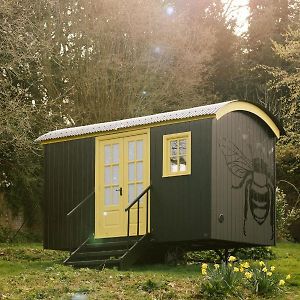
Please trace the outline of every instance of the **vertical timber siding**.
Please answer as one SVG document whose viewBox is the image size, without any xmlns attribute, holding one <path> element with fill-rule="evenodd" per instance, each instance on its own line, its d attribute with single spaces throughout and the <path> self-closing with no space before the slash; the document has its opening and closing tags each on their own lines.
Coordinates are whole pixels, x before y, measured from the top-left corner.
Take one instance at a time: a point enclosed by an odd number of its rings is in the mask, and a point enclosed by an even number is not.
<svg viewBox="0 0 300 300">
<path fill-rule="evenodd" d="M 199 121 L 189 122 L 152 128 L 150 136 L 151 142 L 151 181 L 152 185 L 151 196 L 151 230 L 155 239 L 160 242 L 185 241 L 204 239 L 208 239 L 210 234 L 210 190 L 211 168 L 210 164 L 211 150 L 211 119 L 205 119 Z M 191 131 L 191 143 L 192 147 L 191 156 L 191 174 L 187 175 L 162 178 L 163 158 L 163 135 Z"/>
<path fill-rule="evenodd" d="M 267 125 L 260 119 L 254 115 L 246 112 L 232 112 L 218 120 L 213 119 L 212 142 L 212 213 L 211 217 L 212 223 L 212 239 L 262 245 L 272 245 L 275 243 L 272 233 L 272 225 L 271 220 L 274 220 L 274 210 L 271 205 L 269 214 L 263 223 L 259 224 L 255 219 L 252 213 L 262 215 L 264 209 L 255 209 L 251 210 L 250 205 L 251 199 L 246 196 L 247 184 L 248 182 L 248 190 L 257 191 L 268 198 L 267 203 L 275 204 L 275 137 Z M 265 171 L 253 171 L 253 161 L 262 162 L 261 165 L 266 165 Z M 221 224 L 218 219 L 220 214 L 224 214 L 224 220 Z M 245 208 L 249 209 L 245 216 Z M 239 189 L 232 187 L 240 185 Z M 244 220 L 246 215 L 245 226 L 244 228 Z M 266 179 L 269 179 L 267 186 Z"/>
<path fill-rule="evenodd" d="M 64 249 L 69 250 L 69 247 L 74 248 L 81 244 L 94 229 L 94 198 L 89 199 L 83 206 L 76 211 L 67 219 L 66 214 L 78 204 L 90 193 L 94 190 L 94 182 L 95 166 L 94 162 L 95 156 L 95 145 L 94 138 L 88 138 L 86 139 L 70 141 L 45 145 L 45 178 L 44 229 L 44 247 L 47 249 Z"/>
</svg>

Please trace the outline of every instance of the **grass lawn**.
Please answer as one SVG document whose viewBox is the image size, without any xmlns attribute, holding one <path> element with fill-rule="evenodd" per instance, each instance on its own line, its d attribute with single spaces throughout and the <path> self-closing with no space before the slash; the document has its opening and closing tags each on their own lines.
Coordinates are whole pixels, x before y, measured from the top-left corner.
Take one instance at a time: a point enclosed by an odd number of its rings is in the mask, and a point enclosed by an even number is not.
<svg viewBox="0 0 300 300">
<path fill-rule="evenodd" d="M 88 299 L 201 299 L 198 294 L 201 278 L 199 265 L 178 266 L 174 267 L 162 265 L 136 267 L 129 271 L 120 271 L 113 269 L 96 270 L 92 269 L 74 269 L 61 264 L 66 254 L 58 251 L 43 251 L 41 244 L 30 244 L 12 245 L 0 244 L 0 299 L 71 299 L 75 293 L 83 293 L 88 294 Z M 292 277 L 285 293 L 275 297 L 279 299 L 300 299 L 300 244 L 284 243 L 279 243 L 277 247 L 272 248 L 278 257 L 268 263 L 275 266 L 277 271 L 284 275 L 291 274 Z M 256 299 L 256 296 L 249 296 L 249 299 Z"/>
</svg>

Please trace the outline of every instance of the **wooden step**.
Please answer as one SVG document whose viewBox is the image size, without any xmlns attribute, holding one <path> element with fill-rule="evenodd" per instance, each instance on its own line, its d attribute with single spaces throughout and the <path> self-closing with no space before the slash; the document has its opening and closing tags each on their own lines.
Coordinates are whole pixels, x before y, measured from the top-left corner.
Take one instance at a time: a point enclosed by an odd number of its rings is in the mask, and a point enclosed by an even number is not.
<svg viewBox="0 0 300 300">
<path fill-rule="evenodd" d="M 131 246 L 137 241 L 128 241 L 124 240 L 122 241 L 109 242 L 101 243 L 90 243 L 86 244 L 83 248 L 84 251 L 98 251 L 104 250 L 123 249 L 127 249 L 127 245 Z"/>
<path fill-rule="evenodd" d="M 103 259 L 101 260 L 87 260 L 73 261 L 69 261 L 64 264 L 68 265 L 72 265 L 74 267 L 92 267 L 109 266 L 114 266 L 119 265 L 120 261 L 120 259 L 106 259 L 108 260 Z"/>
<path fill-rule="evenodd" d="M 109 257 L 113 257 L 117 256 L 118 257 L 123 255 L 127 250 L 128 249 L 119 249 L 115 250 L 106 250 L 100 251 L 86 252 L 81 251 L 80 253 L 76 253 L 73 258 L 77 260 L 80 259 L 97 257 L 101 259 L 104 258 Z"/>
</svg>

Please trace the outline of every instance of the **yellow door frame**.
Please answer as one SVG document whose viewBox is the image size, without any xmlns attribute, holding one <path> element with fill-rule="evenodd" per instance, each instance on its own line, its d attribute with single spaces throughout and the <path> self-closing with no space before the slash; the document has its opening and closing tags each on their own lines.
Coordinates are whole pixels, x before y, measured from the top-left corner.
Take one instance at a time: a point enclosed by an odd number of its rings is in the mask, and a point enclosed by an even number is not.
<svg viewBox="0 0 300 300">
<path fill-rule="evenodd" d="M 101 187 L 101 182 L 104 182 L 104 163 L 101 159 L 101 153 L 100 149 L 103 144 L 119 140 L 119 141 L 123 146 L 125 144 L 125 137 L 128 141 L 136 136 L 146 135 L 144 153 L 144 170 L 143 174 L 144 178 L 143 182 L 145 189 L 150 183 L 150 128 L 137 130 L 127 132 L 102 135 L 95 138 L 95 237 L 98 238 L 110 237 L 108 236 L 104 236 L 101 230 L 103 219 L 99 214 L 105 214 L 103 200 L 101 196 L 103 192 L 103 187 Z M 123 236 L 127 235 L 127 214 L 124 209 L 128 206 L 128 193 L 126 180 L 128 180 L 127 169 L 125 165 L 126 160 L 125 158 L 125 154 L 129 150 L 124 146 L 120 151 L 120 173 L 119 177 L 120 187 L 122 184 L 123 194 L 120 198 L 119 208 L 121 211 L 121 223 L 123 223 L 123 233 L 118 236 Z M 136 233 L 131 225 L 130 234 L 134 235 Z M 149 221 L 150 219 L 150 208 L 149 210 Z M 111 234 L 113 238 L 115 235 Z"/>
</svg>

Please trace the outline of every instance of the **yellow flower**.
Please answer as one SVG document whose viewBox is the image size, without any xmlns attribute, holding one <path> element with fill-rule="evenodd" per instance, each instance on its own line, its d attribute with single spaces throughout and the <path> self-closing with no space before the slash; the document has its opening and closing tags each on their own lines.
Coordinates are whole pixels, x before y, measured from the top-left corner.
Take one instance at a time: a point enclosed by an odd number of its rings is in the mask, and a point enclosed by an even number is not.
<svg viewBox="0 0 300 300">
<path fill-rule="evenodd" d="M 286 277 L 286 281 L 287 280 L 291 279 L 291 275 L 289 273 Z"/>
<path fill-rule="evenodd" d="M 233 262 L 236 261 L 236 257 L 232 256 L 230 256 L 228 260 L 229 262 Z"/>
<path fill-rule="evenodd" d="M 227 264 L 229 265 L 227 266 L 232 267 L 232 264 L 230 263 Z"/>
<path fill-rule="evenodd" d="M 266 272 L 267 276 L 272 276 L 272 272 L 267 272 L 267 274 Z"/>
<path fill-rule="evenodd" d="M 240 269 L 240 272 L 244 272 L 244 268 L 242 266 Z"/>
<path fill-rule="evenodd" d="M 268 271 L 266 267 L 265 267 L 261 270 L 266 273 L 268 272 Z"/>
<path fill-rule="evenodd" d="M 265 266 L 265 263 L 262 261 L 260 261 L 259 264 L 261 266 Z"/>
<path fill-rule="evenodd" d="M 235 267 L 234 267 L 233 271 L 235 272 L 239 272 L 239 268 Z"/>
<path fill-rule="evenodd" d="M 220 265 L 219 267 L 219 264 L 214 264 L 214 268 L 216 269 L 219 269 Z"/>
<path fill-rule="evenodd" d="M 253 273 L 251 272 L 245 272 L 245 276 L 247 279 L 251 279 L 253 275 Z"/>
<path fill-rule="evenodd" d="M 275 270 L 275 266 L 271 266 L 270 268 L 272 272 Z"/>
<path fill-rule="evenodd" d="M 247 262 L 246 262 L 242 264 L 241 265 L 242 268 L 246 268 L 246 269 L 250 267 L 250 264 Z"/>
<path fill-rule="evenodd" d="M 205 269 L 206 270 L 208 266 L 206 263 L 203 263 L 202 265 L 202 269 Z"/>
<path fill-rule="evenodd" d="M 206 269 L 202 269 L 202 275 L 207 275 L 207 273 Z"/>
<path fill-rule="evenodd" d="M 279 282 L 279 286 L 283 286 L 285 283 L 285 281 L 284 280 L 280 280 Z"/>
</svg>

